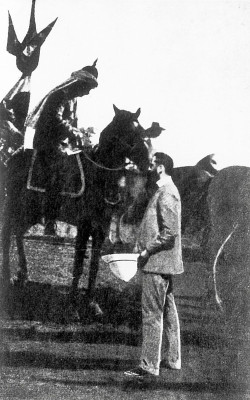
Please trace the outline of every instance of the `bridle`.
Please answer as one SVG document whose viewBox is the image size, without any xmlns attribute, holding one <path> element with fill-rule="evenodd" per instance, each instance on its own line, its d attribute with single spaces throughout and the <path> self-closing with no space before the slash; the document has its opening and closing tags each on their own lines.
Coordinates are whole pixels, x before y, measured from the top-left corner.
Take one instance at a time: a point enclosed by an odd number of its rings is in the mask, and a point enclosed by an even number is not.
<svg viewBox="0 0 250 400">
<path fill-rule="evenodd" d="M 102 164 L 100 164 L 95 161 L 82 149 L 81 150 L 81 151 L 87 160 L 89 161 L 98 168 L 108 171 L 113 172 L 126 170 L 126 165 L 128 165 L 130 164 L 125 162 L 119 167 L 113 168 L 107 167 Z M 121 144 L 124 147 L 128 149 L 131 154 L 138 144 L 139 143 L 136 143 L 132 146 L 123 141 L 120 137 L 116 137 L 117 142 Z M 115 201 L 108 200 L 105 196 L 104 199 L 105 203 L 109 204 L 110 205 L 117 205 L 121 200 L 121 195 L 119 192 L 117 195 L 117 200 Z M 121 131 L 121 128 L 118 129 Z"/>
<path fill-rule="evenodd" d="M 120 171 L 126 169 L 126 167 L 127 163 L 125 162 L 119 167 L 113 168 L 107 167 L 102 164 L 100 164 L 95 161 L 91 158 L 89 156 L 82 148 L 81 151 L 88 160 L 97 167 L 104 170 L 111 171 Z M 119 137 L 115 139 L 119 142 L 119 143 L 125 147 L 129 148 L 129 151 L 131 154 L 138 144 L 136 143 L 132 146 L 126 143 L 120 138 Z"/>
</svg>

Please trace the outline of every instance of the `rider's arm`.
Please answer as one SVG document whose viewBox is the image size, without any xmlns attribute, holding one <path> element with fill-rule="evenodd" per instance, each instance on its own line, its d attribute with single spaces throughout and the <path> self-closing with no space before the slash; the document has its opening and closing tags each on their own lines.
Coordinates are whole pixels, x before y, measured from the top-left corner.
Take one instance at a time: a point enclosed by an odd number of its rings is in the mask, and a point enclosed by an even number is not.
<svg viewBox="0 0 250 400">
<path fill-rule="evenodd" d="M 64 119 L 64 113 L 65 109 L 68 104 L 68 101 L 65 100 L 65 101 L 59 104 L 56 110 L 56 114 L 55 116 L 58 124 L 63 131 L 65 135 L 72 134 L 73 134 L 73 129 L 74 129 L 71 123 L 69 117 L 68 119 Z"/>
</svg>

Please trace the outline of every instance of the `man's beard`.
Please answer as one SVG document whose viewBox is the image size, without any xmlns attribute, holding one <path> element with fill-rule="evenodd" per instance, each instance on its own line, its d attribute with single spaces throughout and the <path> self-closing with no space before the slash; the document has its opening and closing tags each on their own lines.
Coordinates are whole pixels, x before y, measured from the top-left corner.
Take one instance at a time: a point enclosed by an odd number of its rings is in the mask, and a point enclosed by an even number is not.
<svg viewBox="0 0 250 400">
<path fill-rule="evenodd" d="M 149 181 L 153 184 L 157 184 L 155 183 L 159 180 L 159 176 L 156 170 L 151 170 L 153 171 L 150 171 L 149 177 Z"/>
<path fill-rule="evenodd" d="M 153 194 L 154 194 L 158 187 L 156 183 L 159 179 L 159 175 L 158 175 L 156 170 L 152 170 L 154 171 L 149 171 L 148 175 L 147 184 L 147 192 L 150 198 Z"/>
</svg>

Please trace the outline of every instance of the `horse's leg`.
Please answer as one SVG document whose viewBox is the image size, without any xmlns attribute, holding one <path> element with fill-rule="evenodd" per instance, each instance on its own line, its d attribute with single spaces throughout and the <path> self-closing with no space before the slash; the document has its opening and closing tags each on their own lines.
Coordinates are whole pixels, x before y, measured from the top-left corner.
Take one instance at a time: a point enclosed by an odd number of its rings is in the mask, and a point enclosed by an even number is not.
<svg viewBox="0 0 250 400">
<path fill-rule="evenodd" d="M 88 221 L 84 221 L 80 223 L 82 224 L 78 224 L 77 231 L 76 243 L 75 248 L 74 265 L 73 270 L 73 276 L 71 288 L 71 301 L 74 306 L 77 304 L 78 286 L 79 281 L 81 276 L 83 272 L 83 263 L 86 251 L 87 245 L 88 240 L 90 235 L 91 227 L 90 223 Z"/>
<path fill-rule="evenodd" d="M 16 241 L 18 254 L 19 260 L 19 270 L 17 276 L 17 280 L 19 284 L 23 285 L 27 280 L 28 273 L 27 268 L 26 256 L 25 255 L 23 239 L 24 231 L 21 231 L 21 230 L 16 233 Z"/>
<path fill-rule="evenodd" d="M 10 220 L 6 218 L 2 229 L 2 243 L 3 253 L 2 274 L 3 284 L 9 286 L 10 284 L 10 274 L 9 257 L 11 238 L 11 233 L 12 229 L 11 228 L 11 224 Z"/>
<path fill-rule="evenodd" d="M 4 222 L 1 234 L 2 234 L 2 247 L 3 251 L 2 274 L 1 285 L 0 292 L 1 290 L 2 311 L 7 313 L 9 315 L 13 315 L 13 302 L 11 286 L 10 262 L 10 255 L 11 235 L 12 231 L 11 220 L 7 217 L 7 213 L 6 213 Z"/>
<path fill-rule="evenodd" d="M 97 302 L 94 300 L 95 294 L 96 280 L 99 267 L 99 260 L 101 252 L 101 248 L 105 238 L 102 229 L 95 229 L 92 235 L 92 242 L 91 259 L 88 285 L 87 296 L 91 310 L 95 316 L 99 316 L 103 315 L 103 313 Z"/>
</svg>

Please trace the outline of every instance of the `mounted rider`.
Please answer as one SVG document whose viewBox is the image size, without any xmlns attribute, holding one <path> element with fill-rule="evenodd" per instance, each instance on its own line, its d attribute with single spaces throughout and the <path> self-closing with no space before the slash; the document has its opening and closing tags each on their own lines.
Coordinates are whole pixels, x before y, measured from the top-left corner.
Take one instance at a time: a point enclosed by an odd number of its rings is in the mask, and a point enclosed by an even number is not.
<svg viewBox="0 0 250 400">
<path fill-rule="evenodd" d="M 70 78 L 49 92 L 41 101 L 27 119 L 24 144 L 25 149 L 31 147 L 37 150 L 37 154 L 44 166 L 44 172 L 46 176 L 45 183 L 46 196 L 44 213 L 46 222 L 45 229 L 45 234 L 54 234 L 54 224 L 59 212 L 60 206 L 60 195 L 62 183 L 60 177 L 60 163 L 57 162 L 66 154 L 73 154 L 79 151 L 84 144 L 84 136 L 82 132 L 77 129 L 77 117 L 76 113 L 77 107 L 77 97 L 81 97 L 89 94 L 90 90 L 98 86 L 97 78 L 98 74 L 96 67 L 97 59 L 92 66 L 86 66 L 80 70 L 73 72 Z"/>
</svg>

